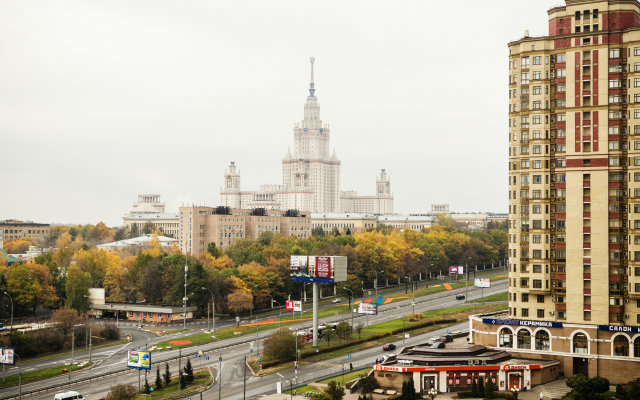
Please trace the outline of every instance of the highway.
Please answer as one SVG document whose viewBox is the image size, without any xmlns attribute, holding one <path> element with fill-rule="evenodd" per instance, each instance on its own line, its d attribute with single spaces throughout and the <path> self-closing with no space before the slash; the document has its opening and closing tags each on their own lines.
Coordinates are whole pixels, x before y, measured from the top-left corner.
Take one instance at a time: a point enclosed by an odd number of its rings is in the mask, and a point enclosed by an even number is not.
<svg viewBox="0 0 640 400">
<path fill-rule="evenodd" d="M 86 371 L 74 372 L 71 378 L 72 384 L 68 384 L 68 376 L 61 376 L 21 386 L 24 393 L 56 385 L 57 387 L 44 392 L 34 393 L 27 397 L 34 399 L 50 399 L 54 393 L 67 390 L 76 390 L 84 394 L 90 400 L 103 398 L 114 383 L 138 383 L 138 371 L 126 369 L 126 350 L 134 348 L 143 349 L 146 344 L 151 345 L 168 338 L 184 336 L 194 332 L 183 332 L 159 338 L 150 332 L 138 331 L 134 325 L 121 324 L 121 328 L 134 339 L 131 343 L 115 347 L 104 348 L 93 352 L 92 360 L 96 362 L 96 366 Z M 242 397 L 243 385 L 243 368 L 244 356 L 250 354 L 250 342 L 256 340 L 254 335 L 246 335 L 221 341 L 183 349 L 182 354 L 186 356 L 201 351 L 210 357 L 209 361 L 191 358 L 194 368 L 205 366 L 211 367 L 213 373 L 217 376 L 218 356 L 222 355 L 222 398 L 236 399 Z M 463 293 L 466 289 L 462 288 L 416 298 L 415 311 L 420 312 L 463 305 L 463 301 L 455 300 L 455 294 Z M 275 382 L 279 380 L 283 382 L 294 377 L 293 371 L 259 377 L 248 376 L 246 386 L 247 398 L 269 393 L 275 391 Z M 324 362 L 303 366 L 299 369 L 297 383 L 303 383 L 310 379 L 335 374 L 344 360 L 330 360 Z M 396 319 L 411 312 L 411 299 L 384 305 L 380 305 L 378 316 L 369 316 L 369 325 Z M 150 384 L 155 380 L 155 366 L 160 365 L 162 374 L 165 360 L 172 360 L 169 365 L 173 373 L 177 372 L 177 362 L 178 350 L 152 352 L 152 370 L 149 377 Z M 374 348 L 353 354 L 350 361 L 356 368 L 372 364 L 382 353 L 380 349 Z M 507 280 L 495 281 L 492 288 L 483 290 L 485 296 L 507 290 Z M 18 386 L 0 390 L 0 399 L 17 398 Z M 214 399 L 218 394 L 218 382 L 203 394 L 203 398 Z M 479 298 L 482 290 L 469 287 L 469 299 Z M 311 323 L 307 321 L 292 326 L 299 329 L 309 328 Z M 76 355 L 76 360 L 88 360 L 88 352 L 83 352 Z M 339 314 L 336 320 L 350 320 L 350 313 Z M 56 359 L 37 362 L 37 366 L 41 367 L 48 363 L 55 363 Z M 424 337 L 408 339 L 407 344 L 422 341 Z M 267 337 L 273 330 L 260 332 L 260 339 Z M 76 380 L 96 377 L 89 382 L 72 383 Z M 334 322 L 336 317 L 322 318 L 320 322 Z M 367 316 L 359 316 L 354 319 L 365 324 Z M 7 368 L 7 373 L 17 373 L 17 367 Z M 432 332 L 422 336 L 430 337 L 440 332 Z M 24 370 L 35 367 L 24 363 Z M 190 324 L 190 327 L 197 327 L 201 324 Z M 469 324 L 462 324 L 463 328 L 467 328 Z M 454 327 L 449 329 L 456 330 L 461 328 Z M 183 356 L 182 363 L 187 362 Z M 62 358 L 68 360 L 70 356 Z"/>
</svg>

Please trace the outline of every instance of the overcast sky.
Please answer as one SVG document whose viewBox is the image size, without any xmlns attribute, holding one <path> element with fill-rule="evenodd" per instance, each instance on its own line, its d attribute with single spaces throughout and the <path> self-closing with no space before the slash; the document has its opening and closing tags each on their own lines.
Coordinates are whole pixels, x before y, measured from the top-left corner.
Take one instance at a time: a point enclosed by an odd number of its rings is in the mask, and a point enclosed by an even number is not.
<svg viewBox="0 0 640 400">
<path fill-rule="evenodd" d="M 243 190 L 257 189 L 261 183 L 281 184 L 281 160 L 293 143 L 293 125 L 302 119 L 309 81 L 309 56 L 315 56 L 316 94 L 321 107 L 321 119 L 331 127 L 331 144 L 341 161 L 341 189 L 374 194 L 376 175 L 382 167 L 389 172 L 397 213 L 428 212 L 431 203 L 448 202 L 453 210 L 507 212 L 507 42 L 520 38 L 526 28 L 534 35 L 547 35 L 547 10 L 559 1 L 504 0 L 447 2 L 421 1 L 303 1 L 226 1 L 104 0 L 53 1 L 3 0 L 0 5 L 0 219 L 14 218 L 53 223 L 105 223 L 118 226 L 140 193 L 160 193 L 170 213 L 186 202 L 217 206 L 225 168 L 232 159 L 240 166 Z"/>
</svg>

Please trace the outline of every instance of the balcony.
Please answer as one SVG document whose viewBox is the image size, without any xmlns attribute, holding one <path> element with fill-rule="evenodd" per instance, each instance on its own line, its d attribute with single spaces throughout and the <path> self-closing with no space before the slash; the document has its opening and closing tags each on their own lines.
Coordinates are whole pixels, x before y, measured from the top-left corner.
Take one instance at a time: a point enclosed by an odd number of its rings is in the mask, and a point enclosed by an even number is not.
<svg viewBox="0 0 640 400">
<path fill-rule="evenodd" d="M 589 273 L 583 273 L 583 279 L 588 280 L 592 279 L 591 278 L 591 274 Z"/>
<path fill-rule="evenodd" d="M 591 304 L 584 304 L 583 306 L 583 310 L 588 311 L 592 310 L 591 309 Z"/>
<path fill-rule="evenodd" d="M 591 233 L 591 227 L 583 227 L 583 233 Z"/>
<path fill-rule="evenodd" d="M 591 293 L 591 289 L 589 288 L 584 288 L 583 290 L 583 294 L 588 295 L 592 294 Z"/>
<path fill-rule="evenodd" d="M 562 303 L 564 304 L 556 303 L 555 305 L 555 309 L 558 310 L 566 310 L 567 307 L 566 304 Z"/>
</svg>

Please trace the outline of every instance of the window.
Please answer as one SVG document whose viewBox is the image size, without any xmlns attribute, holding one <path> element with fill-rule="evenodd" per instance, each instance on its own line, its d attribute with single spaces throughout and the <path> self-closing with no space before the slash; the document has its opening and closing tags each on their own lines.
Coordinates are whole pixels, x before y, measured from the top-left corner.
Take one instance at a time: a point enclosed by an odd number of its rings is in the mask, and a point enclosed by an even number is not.
<svg viewBox="0 0 640 400">
<path fill-rule="evenodd" d="M 617 88 L 621 87 L 621 80 L 619 79 L 612 79 L 610 80 L 609 81 L 609 88 Z"/>
<path fill-rule="evenodd" d="M 532 106 L 532 108 L 535 110 L 537 110 L 541 109 L 541 101 L 533 101 Z"/>
<path fill-rule="evenodd" d="M 562 113 L 563 114 L 557 114 L 557 121 L 560 122 L 565 122 L 566 120 L 566 114 Z"/>
<path fill-rule="evenodd" d="M 537 350 L 548 351 L 550 348 L 550 337 L 548 332 L 543 330 L 541 330 L 535 333 L 535 349 Z M 538 311 L 543 311 L 541 319 L 543 316 L 544 318 L 544 310 L 540 310 Z"/>
<path fill-rule="evenodd" d="M 639 56 L 640 54 L 640 47 L 634 47 L 633 52 L 634 52 L 634 56 Z"/>
<path fill-rule="evenodd" d="M 499 347 L 507 347 L 509 348 L 513 347 L 513 335 L 512 331 L 508 328 L 504 327 L 506 328 L 503 328 L 499 331 L 498 344 Z"/>
<path fill-rule="evenodd" d="M 537 309 L 537 318 L 544 318 L 544 309 Z"/>
<path fill-rule="evenodd" d="M 563 52 L 562 54 L 557 54 L 556 57 L 556 63 L 565 63 L 566 61 L 566 56 Z"/>
<path fill-rule="evenodd" d="M 634 339 L 634 357 L 640 357 L 640 336 Z M 638 314 L 638 319 L 640 319 L 640 314 Z"/>
<path fill-rule="evenodd" d="M 588 354 L 588 339 L 586 335 L 583 333 L 579 332 L 574 335 L 573 340 L 573 353 L 582 354 Z"/>
<path fill-rule="evenodd" d="M 541 289 L 542 287 L 542 280 L 537 279 L 533 279 L 532 284 L 534 289 Z"/>
<path fill-rule="evenodd" d="M 529 84 L 529 72 L 521 72 L 521 84 Z M 534 78 L 535 80 L 535 77 Z"/>
<path fill-rule="evenodd" d="M 529 57 L 527 56 L 521 58 L 521 68 L 528 68 L 529 66 Z"/>
<path fill-rule="evenodd" d="M 619 150 L 619 142 L 617 141 L 610 141 L 608 144 L 609 151 L 610 150 Z"/>
<path fill-rule="evenodd" d="M 541 86 L 533 86 L 532 90 L 532 94 L 535 95 L 540 95 L 541 93 Z M 638 79 L 637 77 L 636 79 Z"/>
<path fill-rule="evenodd" d="M 536 296 L 537 298 L 537 303 L 544 303 L 545 297 L 544 299 L 544 295 L 538 295 Z"/>
<path fill-rule="evenodd" d="M 530 349 L 531 347 L 531 336 L 528 330 L 524 329 L 522 329 L 517 332 L 517 348 L 524 349 Z M 523 315 L 521 316 L 525 317 L 524 312 L 525 310 L 529 311 L 527 309 L 523 309 Z"/>
<path fill-rule="evenodd" d="M 534 80 L 540 80 L 541 78 L 541 71 L 533 71 L 532 78 Z M 528 72 L 527 74 L 527 80 L 528 78 Z M 528 80 L 527 83 L 529 83 Z"/>
<path fill-rule="evenodd" d="M 526 293 L 522 293 L 521 296 L 522 302 L 528 302 L 528 294 Z"/>
<path fill-rule="evenodd" d="M 532 123 L 535 124 L 540 124 L 541 122 L 541 115 L 533 115 L 532 118 Z M 534 107 L 535 109 L 535 105 L 536 101 L 534 101 Z M 538 100 L 538 107 L 540 102 Z"/>
<path fill-rule="evenodd" d="M 613 49 L 609 49 L 609 58 L 620 58 L 620 49 L 615 48 Z"/>
<path fill-rule="evenodd" d="M 619 126 L 609 126 L 608 131 L 609 135 L 619 135 Z"/>
<path fill-rule="evenodd" d="M 622 101 L 622 96 L 620 95 L 609 95 L 608 100 L 610 101 L 608 102 L 614 104 L 618 103 L 621 103 Z"/>
<path fill-rule="evenodd" d="M 613 344 L 613 356 L 629 356 L 629 342 L 626 336 L 622 335 L 618 335 L 614 337 Z"/>
<path fill-rule="evenodd" d="M 533 56 L 532 60 L 532 64 L 535 65 L 541 65 L 541 56 Z"/>
<path fill-rule="evenodd" d="M 559 78 L 565 78 L 566 76 L 566 69 L 557 69 L 556 72 L 556 77 Z"/>
<path fill-rule="evenodd" d="M 566 90 L 566 86 L 564 85 L 557 85 L 556 88 L 556 92 L 560 93 L 564 93 Z"/>
</svg>

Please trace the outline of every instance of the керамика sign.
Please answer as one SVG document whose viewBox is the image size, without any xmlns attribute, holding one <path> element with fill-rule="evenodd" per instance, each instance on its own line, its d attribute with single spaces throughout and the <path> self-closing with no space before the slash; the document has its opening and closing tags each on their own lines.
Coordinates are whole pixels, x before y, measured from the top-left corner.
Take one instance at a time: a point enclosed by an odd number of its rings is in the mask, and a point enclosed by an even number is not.
<svg viewBox="0 0 640 400">
<path fill-rule="evenodd" d="M 511 325 L 524 326 L 539 327 L 556 328 L 560 328 L 564 325 L 560 322 L 527 320 L 507 319 L 503 319 L 483 318 L 482 322 L 486 324 L 501 325 Z"/>
</svg>

